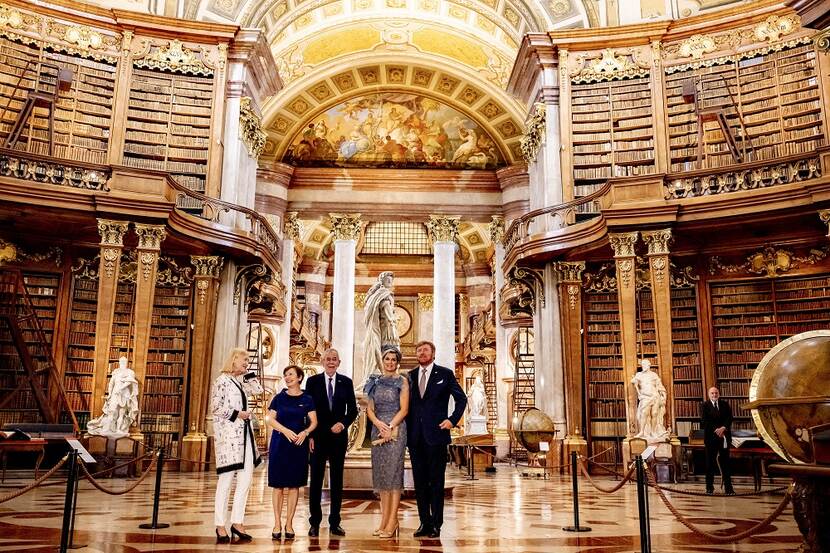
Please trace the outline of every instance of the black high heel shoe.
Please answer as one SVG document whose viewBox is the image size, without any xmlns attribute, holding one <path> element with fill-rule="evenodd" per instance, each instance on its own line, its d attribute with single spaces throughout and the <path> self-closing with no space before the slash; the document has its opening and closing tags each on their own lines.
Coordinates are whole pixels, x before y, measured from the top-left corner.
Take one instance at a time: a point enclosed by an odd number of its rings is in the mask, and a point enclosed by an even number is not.
<svg viewBox="0 0 830 553">
<path fill-rule="evenodd" d="M 216 537 L 216 543 L 219 544 L 226 543 L 230 543 L 230 536 L 228 535 L 220 535 L 218 531 L 218 528 L 215 529 Z"/>
<path fill-rule="evenodd" d="M 285 531 L 284 533 L 285 539 L 290 540 L 295 538 L 295 534 L 296 533 L 292 532 Z"/>
<path fill-rule="evenodd" d="M 233 525 L 230 528 L 231 534 L 236 536 L 240 541 L 252 541 L 252 536 L 239 530 Z"/>
<path fill-rule="evenodd" d="M 281 531 L 279 532 L 272 532 L 272 540 L 275 541 L 280 541 L 282 536 L 282 532 Z"/>
</svg>

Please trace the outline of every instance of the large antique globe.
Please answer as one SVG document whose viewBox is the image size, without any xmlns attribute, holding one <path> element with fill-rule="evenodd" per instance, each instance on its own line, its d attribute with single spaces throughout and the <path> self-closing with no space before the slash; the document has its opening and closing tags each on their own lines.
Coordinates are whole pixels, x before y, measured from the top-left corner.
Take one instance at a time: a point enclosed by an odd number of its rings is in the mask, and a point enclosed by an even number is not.
<svg viewBox="0 0 830 553">
<path fill-rule="evenodd" d="M 540 442 L 545 442 L 552 443 L 556 432 L 553 421 L 542 411 L 536 408 L 532 408 L 519 414 L 514 421 L 513 432 L 516 439 L 528 452 L 536 453 L 540 451 Z"/>
<path fill-rule="evenodd" d="M 759 364 L 752 378 L 749 394 L 750 403 L 746 406 L 752 409 L 752 417 L 759 432 L 772 449 L 789 462 L 802 463 L 813 462 L 813 455 L 808 428 L 830 422 L 830 330 L 818 330 L 798 334 L 779 343 L 766 354 Z"/>
</svg>

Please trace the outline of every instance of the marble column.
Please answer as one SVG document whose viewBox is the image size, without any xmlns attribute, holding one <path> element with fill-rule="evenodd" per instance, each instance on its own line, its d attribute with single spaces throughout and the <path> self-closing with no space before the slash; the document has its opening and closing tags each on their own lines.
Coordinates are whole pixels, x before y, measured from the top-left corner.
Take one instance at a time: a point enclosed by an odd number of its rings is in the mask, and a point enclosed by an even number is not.
<svg viewBox="0 0 830 553">
<path fill-rule="evenodd" d="M 359 213 L 349 214 L 330 213 L 334 246 L 334 277 L 332 307 L 332 347 L 338 350 L 341 361 L 339 371 L 347 376 L 352 377 L 354 372 L 354 348 L 355 314 L 354 298 L 355 290 L 355 266 L 356 244 L 361 232 L 362 226 Z"/>
<path fill-rule="evenodd" d="M 221 272 L 224 260 L 219 256 L 191 256 L 191 263 L 195 269 L 194 281 L 195 293 L 192 316 L 191 360 L 190 364 L 188 417 L 186 434 L 182 440 L 182 458 L 202 462 L 206 461 L 207 445 L 206 422 L 210 390 L 212 383 L 210 379 L 217 303 Z M 181 471 L 204 471 L 207 467 L 200 463 L 182 463 Z"/>
<path fill-rule="evenodd" d="M 281 370 L 289 364 L 290 344 L 290 337 L 292 325 L 295 275 L 297 270 L 296 249 L 295 243 L 302 240 L 303 227 L 296 212 L 286 212 L 283 228 L 283 257 L 281 261 L 283 277 L 283 282 L 286 292 L 286 302 L 287 310 L 284 322 L 279 325 L 279 332 L 275 351 L 277 376 L 281 376 Z"/>
<path fill-rule="evenodd" d="M 436 347 L 436 364 L 455 370 L 455 252 L 457 247 L 458 225 L 461 218 L 441 215 L 431 215 L 427 225 L 433 245 L 434 264 L 433 273 L 433 341 Z"/>
<path fill-rule="evenodd" d="M 123 249 L 123 238 L 128 229 L 129 222 L 98 219 L 98 230 L 101 237 L 100 248 L 100 257 L 97 304 L 95 336 L 94 370 L 90 418 L 95 418 L 101 414 L 103 406 L 109 368 L 109 354 L 116 299 L 121 257 Z"/>
<path fill-rule="evenodd" d="M 496 372 L 497 418 L 494 434 L 497 447 L 497 455 L 500 457 L 505 456 L 509 448 L 509 439 L 508 429 L 510 415 L 508 401 L 508 380 L 513 377 L 513 369 L 510 365 L 509 346 L 509 336 L 500 319 L 501 301 L 500 291 L 504 286 L 505 280 L 502 268 L 505 255 L 505 249 L 503 243 L 505 224 L 503 217 L 496 215 L 491 217 L 491 222 L 489 226 L 490 237 L 494 245 L 494 256 L 493 271 L 495 291 L 495 310 L 496 314 L 495 329 L 496 349 L 495 366 Z"/>
<path fill-rule="evenodd" d="M 673 353 L 671 307 L 671 288 L 669 246 L 672 239 L 671 229 L 663 229 L 642 232 L 642 238 L 648 248 L 647 255 L 650 269 L 652 301 L 656 335 L 659 374 L 667 393 L 666 398 L 666 418 L 663 422 L 666 428 L 670 429 L 672 436 L 676 441 L 674 403 L 673 376 Z"/>
<path fill-rule="evenodd" d="M 234 294 L 235 278 L 239 269 L 238 265 L 232 260 L 226 260 L 224 267 L 220 272 L 214 332 L 212 361 L 209 381 L 212 382 L 218 375 L 232 348 L 246 346 L 244 340 L 240 340 L 240 334 L 247 333 L 247 317 L 244 297 L 239 298 L 244 301 L 235 301 Z M 210 422 L 206 427 L 211 428 Z M 207 417 L 209 422 L 211 417 Z"/>
<path fill-rule="evenodd" d="M 534 338 L 535 342 L 534 359 L 536 381 L 535 400 L 536 407 L 550 416 L 559 432 L 556 437 L 559 440 L 563 439 L 567 431 L 566 424 L 563 358 L 559 303 L 558 279 L 554 264 L 547 264 L 540 274 L 542 281 L 538 291 L 534 313 Z"/>
<path fill-rule="evenodd" d="M 583 425 L 583 406 L 582 307 L 581 295 L 582 287 L 582 274 L 585 269 L 585 262 L 557 262 L 556 267 L 559 283 L 559 302 L 561 317 L 561 329 L 564 364 L 564 381 L 567 427 L 564 446 L 566 455 L 573 451 L 587 455 L 587 443 L 584 436 L 586 435 Z"/>
<path fill-rule="evenodd" d="M 636 298 L 635 246 L 638 236 L 638 231 L 625 233 L 609 234 L 610 244 L 614 252 L 618 292 L 618 305 L 620 320 L 620 330 L 623 368 L 623 382 L 627 428 L 626 437 L 631 438 L 637 433 L 636 420 L 637 395 L 630 382 L 637 371 Z"/>
</svg>

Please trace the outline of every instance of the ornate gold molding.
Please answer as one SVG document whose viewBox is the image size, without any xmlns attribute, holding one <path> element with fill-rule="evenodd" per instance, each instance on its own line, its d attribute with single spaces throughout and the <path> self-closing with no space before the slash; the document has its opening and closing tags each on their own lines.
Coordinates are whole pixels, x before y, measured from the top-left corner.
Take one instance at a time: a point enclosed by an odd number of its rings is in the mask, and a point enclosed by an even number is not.
<svg viewBox="0 0 830 553">
<path fill-rule="evenodd" d="M 267 136 L 262 127 L 261 119 L 255 112 L 253 108 L 252 99 L 246 96 L 241 98 L 240 103 L 240 113 L 239 117 L 240 131 L 240 138 L 245 145 L 251 158 L 258 159 L 264 148 Z"/>
<path fill-rule="evenodd" d="M 333 238 L 335 240 L 357 240 L 360 236 L 362 228 L 361 213 L 341 214 L 343 213 L 330 213 L 329 216 L 331 222 Z"/>
<path fill-rule="evenodd" d="M 544 138 L 546 127 L 546 106 L 542 103 L 536 103 L 532 113 L 530 114 L 526 123 L 526 130 L 520 141 L 520 151 L 525 162 L 529 164 L 535 161 Z"/>
<path fill-rule="evenodd" d="M 100 245 L 104 246 L 123 247 L 123 236 L 127 232 L 129 224 L 128 222 L 103 219 L 98 219 L 97 223 L 99 234 L 101 237 Z"/>
<path fill-rule="evenodd" d="M 580 288 L 579 284 L 575 283 L 571 283 L 566 286 L 566 293 L 567 293 L 569 309 L 573 311 L 576 307 L 579 298 L 580 292 Z"/>
<path fill-rule="evenodd" d="M 418 301 L 419 311 L 424 312 L 428 312 L 433 310 L 434 304 L 434 299 L 433 294 L 425 293 L 418 293 Z"/>
<path fill-rule="evenodd" d="M 494 244 L 501 244 L 503 240 L 505 232 L 505 223 L 504 218 L 500 215 L 491 215 L 491 221 L 488 225 L 488 229 L 491 240 Z"/>
<path fill-rule="evenodd" d="M 584 260 L 579 262 L 555 262 L 555 269 L 561 282 L 576 282 L 578 283 L 582 281 L 582 275 L 586 267 Z"/>
<path fill-rule="evenodd" d="M 730 63 L 791 48 L 813 42 L 813 37 L 800 37 L 784 42 L 777 42 L 766 46 L 743 51 L 736 54 L 707 59 L 703 59 L 683 64 L 665 66 L 665 73 L 670 74 L 678 72 Z M 752 30 L 746 30 L 741 34 L 737 34 L 735 40 L 729 39 L 730 34 L 723 37 L 715 37 L 716 43 L 734 47 L 739 46 L 743 40 L 743 35 L 752 35 Z M 664 52 L 664 60 L 670 55 L 680 54 L 676 47 L 665 47 Z"/>
<path fill-rule="evenodd" d="M 159 250 L 161 243 L 167 236 L 166 227 L 163 225 L 149 225 L 136 223 L 135 226 L 136 233 L 139 239 L 137 248 L 145 250 Z"/>
<path fill-rule="evenodd" d="M 762 275 L 772 278 L 802 265 L 813 265 L 826 258 L 829 250 L 830 246 L 824 246 L 820 249 L 812 249 L 804 256 L 798 256 L 789 250 L 772 246 L 767 246 L 763 250 L 749 255 L 744 263 L 738 264 L 724 264 L 719 256 L 714 256 L 710 259 L 709 270 L 710 274 L 726 273 L 727 274 L 745 272 Z"/>
<path fill-rule="evenodd" d="M 681 43 L 678 50 L 678 54 L 682 57 L 690 57 L 693 59 L 700 59 L 706 54 L 713 52 L 717 49 L 715 39 L 709 35 L 701 34 L 694 34 Z"/>
<path fill-rule="evenodd" d="M 0 268 L 7 263 L 12 262 L 16 260 L 18 256 L 18 250 L 17 246 L 10 242 L 0 239 Z"/>
<path fill-rule="evenodd" d="M 361 310 L 365 308 L 367 293 L 354 293 L 354 310 Z"/>
<path fill-rule="evenodd" d="M 647 255 L 669 255 L 669 245 L 673 239 L 672 232 L 670 228 L 651 231 L 643 231 L 641 234 L 644 241 L 648 248 Z"/>
<path fill-rule="evenodd" d="M 17 29 L 24 27 L 24 17 L 23 13 L 16 9 L 8 6 L 4 4 L 0 4 L 0 27 L 7 27 Z"/>
<path fill-rule="evenodd" d="M 164 44 L 152 44 L 148 41 L 142 41 L 142 51 L 133 61 L 134 66 L 142 68 L 157 69 L 196 75 L 212 76 L 213 72 L 198 55 L 188 48 L 178 39 L 174 39 Z"/>
<path fill-rule="evenodd" d="M 456 242 L 458 235 L 458 228 L 460 217 L 455 216 L 437 215 L 430 215 L 430 219 L 426 223 L 430 238 L 434 244 L 438 242 Z"/>
<path fill-rule="evenodd" d="M 195 277 L 210 278 L 219 279 L 224 263 L 223 257 L 219 256 L 194 256 L 190 256 L 191 263 L 195 270 Z"/>
<path fill-rule="evenodd" d="M 599 53 L 589 54 L 581 54 L 575 57 L 575 68 L 570 74 L 572 83 L 587 83 L 648 76 L 650 64 L 637 49 L 630 49 L 616 50 L 612 48 L 606 48 Z"/>
<path fill-rule="evenodd" d="M 818 211 L 819 216 L 821 221 L 827 225 L 828 225 L 828 232 L 827 236 L 830 237 L 830 209 L 826 209 Z"/>
<path fill-rule="evenodd" d="M 774 15 L 770 16 L 763 22 L 755 26 L 754 31 L 754 36 L 760 40 L 766 40 L 770 42 L 775 42 L 779 40 L 781 36 L 790 34 L 799 28 L 801 25 L 800 17 L 794 14 L 790 14 L 782 17 Z"/>
<path fill-rule="evenodd" d="M 631 257 L 635 256 L 634 248 L 639 234 L 636 230 L 632 232 L 622 233 L 609 233 L 609 241 L 614 253 L 615 258 Z"/>
<path fill-rule="evenodd" d="M 303 224 L 298 217 L 298 212 L 286 212 L 283 227 L 283 234 L 285 239 L 298 240 L 301 238 L 303 231 Z"/>
</svg>

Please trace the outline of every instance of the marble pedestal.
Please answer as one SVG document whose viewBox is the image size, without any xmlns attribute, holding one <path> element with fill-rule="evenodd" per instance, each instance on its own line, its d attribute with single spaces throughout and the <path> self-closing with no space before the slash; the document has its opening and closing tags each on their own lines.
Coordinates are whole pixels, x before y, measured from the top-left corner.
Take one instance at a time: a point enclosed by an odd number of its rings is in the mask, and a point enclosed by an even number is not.
<svg viewBox="0 0 830 553">
<path fill-rule="evenodd" d="M 468 421 L 468 425 L 466 433 L 468 435 L 481 435 L 488 434 L 487 427 L 487 420 L 485 416 L 475 415 L 477 416 L 470 416 Z"/>
</svg>

